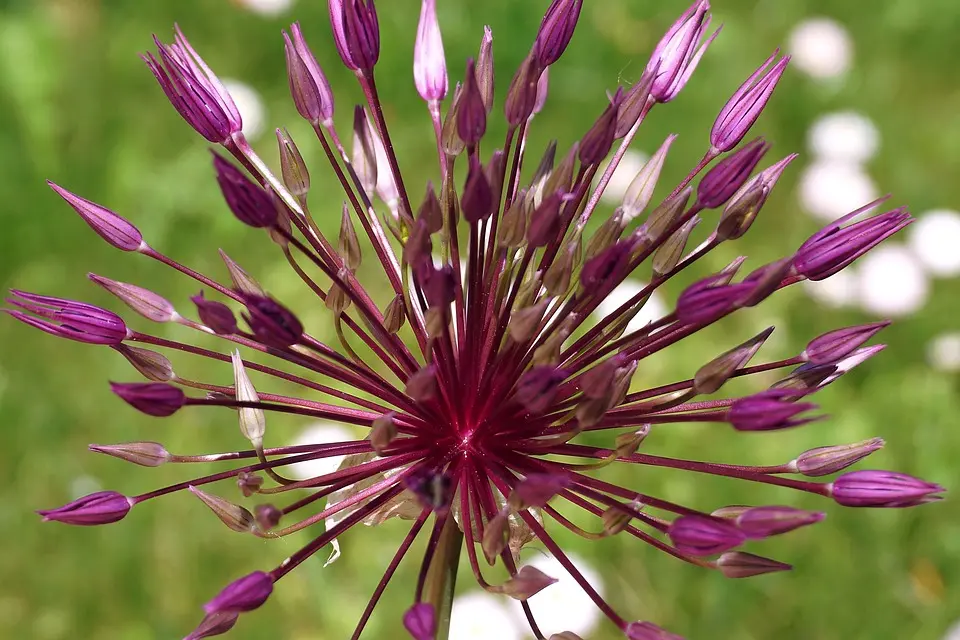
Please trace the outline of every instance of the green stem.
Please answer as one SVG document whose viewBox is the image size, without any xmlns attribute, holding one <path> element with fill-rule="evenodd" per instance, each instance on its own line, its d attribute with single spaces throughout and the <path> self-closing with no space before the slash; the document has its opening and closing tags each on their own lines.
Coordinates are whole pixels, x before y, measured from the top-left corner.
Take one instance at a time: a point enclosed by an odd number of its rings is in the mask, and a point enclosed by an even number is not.
<svg viewBox="0 0 960 640">
<path fill-rule="evenodd" d="M 463 536 L 451 510 L 448 515 L 439 539 L 437 549 L 429 569 L 425 584 L 423 600 L 433 605 L 437 616 L 437 640 L 448 640 L 450 622 Z"/>
</svg>

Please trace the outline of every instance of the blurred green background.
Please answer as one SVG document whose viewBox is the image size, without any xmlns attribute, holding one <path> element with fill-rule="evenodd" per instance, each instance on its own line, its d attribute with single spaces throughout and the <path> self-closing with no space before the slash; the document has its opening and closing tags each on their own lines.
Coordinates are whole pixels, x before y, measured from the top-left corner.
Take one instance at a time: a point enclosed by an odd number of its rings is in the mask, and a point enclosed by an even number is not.
<svg viewBox="0 0 960 640">
<path fill-rule="evenodd" d="M 43 183 L 49 178 L 134 220 L 152 246 L 201 271 L 225 278 L 216 250 L 222 247 L 299 313 L 315 336 L 332 333 L 324 308 L 307 296 L 271 242 L 231 218 L 214 184 L 207 145 L 171 109 L 137 54 L 149 48 L 152 32 L 167 40 L 176 21 L 221 77 L 241 79 L 260 93 L 266 109 L 266 132 L 253 142 L 274 163 L 273 126 L 289 126 L 312 168 L 314 211 L 330 231 L 338 224 L 340 194 L 289 99 L 279 30 L 299 18 L 336 92 L 342 133 L 360 92 L 330 44 L 325 2 L 300 0 L 285 16 L 261 17 L 225 0 L 0 0 L 0 284 L 118 307 L 84 277 L 88 271 L 143 285 L 165 295 L 186 313 L 197 286 L 144 258 L 115 251 L 97 238 Z M 245 448 L 230 412 L 185 411 L 166 422 L 139 415 L 109 394 L 106 380 L 137 380 L 128 364 L 111 351 L 54 339 L 9 320 L 0 320 L 0 519 L 0 637 L 41 640 L 178 638 L 200 619 L 200 606 L 226 582 L 253 569 L 269 569 L 310 537 L 306 534 L 271 543 L 230 533 L 193 497 L 180 494 L 136 508 L 122 524 L 88 530 L 43 523 L 33 512 L 101 487 L 134 494 L 206 471 L 174 466 L 146 470 L 85 451 L 87 444 L 156 439 L 181 454 Z M 801 496 L 692 475 L 631 468 L 603 471 L 605 479 L 707 510 L 726 504 L 783 503 L 829 511 L 825 522 L 751 549 L 796 565 L 794 572 L 737 582 L 672 560 L 624 535 L 595 544 L 558 533 L 561 542 L 601 573 L 609 600 L 628 618 L 650 619 L 695 640 L 774 638 L 938 640 L 960 615 L 960 514 L 954 501 L 903 511 L 846 510 Z M 776 157 L 802 149 L 809 124 L 827 110 L 855 109 L 874 119 L 884 143 L 869 169 L 881 188 L 918 211 L 958 202 L 960 75 L 956 61 L 960 5 L 953 0 L 822 0 L 717 0 L 713 11 L 725 30 L 677 101 L 654 111 L 635 142 L 649 153 L 670 132 L 678 132 L 663 184 L 674 184 L 702 155 L 714 115 L 734 88 L 804 18 L 826 14 L 848 27 L 857 53 L 844 83 L 823 85 L 790 70 L 755 130 L 774 142 Z M 923 354 L 932 335 L 957 327 L 959 282 L 941 279 L 925 307 L 885 331 L 886 352 L 817 397 L 832 418 L 790 433 L 741 435 L 719 425 L 677 425 L 647 442 L 652 453 L 740 463 L 779 463 L 810 447 L 883 436 L 889 444 L 869 461 L 956 487 L 960 482 L 957 378 L 930 369 Z M 530 136 L 531 156 L 553 137 L 563 150 L 584 132 L 618 82 L 636 81 L 654 44 L 686 4 L 643 0 L 588 1 L 575 40 L 551 75 L 551 95 Z M 347 638 L 406 527 L 393 521 L 379 528 L 358 530 L 345 537 L 343 559 L 326 569 L 317 558 L 284 580 L 267 606 L 241 620 L 230 638 Z M 789 290 L 642 367 L 634 383 L 648 386 L 687 377 L 705 360 L 772 323 L 779 329 L 761 357 L 788 357 L 823 330 L 872 318 L 859 312 L 822 310 L 801 290 Z M 383 53 L 376 75 L 411 193 L 436 175 L 432 131 L 410 74 L 419 1 L 380 0 Z M 476 51 L 484 23 L 494 28 L 499 95 L 532 41 L 546 0 L 440 0 L 440 13 L 451 77 L 461 77 L 462 61 Z M 741 253 L 765 261 L 792 251 L 817 225 L 797 205 L 793 166 L 747 237 L 698 265 L 699 275 Z M 395 638 L 419 563 L 417 546 L 368 627 L 368 638 Z M 173 362 L 183 376 L 229 384 L 230 370 L 179 357 Z M 291 442 L 306 421 L 270 417 L 269 444 Z M 186 328 L 133 325 L 163 335 L 190 338 Z M 591 638 L 620 637 L 604 622 Z M 464 565 L 460 589 L 474 589 Z M 363 267 L 368 281 L 376 277 L 369 260 Z"/>
</svg>

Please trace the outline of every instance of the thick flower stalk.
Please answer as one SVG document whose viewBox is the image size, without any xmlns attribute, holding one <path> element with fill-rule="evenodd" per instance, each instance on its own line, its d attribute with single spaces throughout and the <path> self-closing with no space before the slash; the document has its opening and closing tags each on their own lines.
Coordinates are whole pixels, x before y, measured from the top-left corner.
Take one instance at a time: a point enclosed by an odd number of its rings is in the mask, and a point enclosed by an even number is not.
<svg viewBox="0 0 960 640">
<path fill-rule="evenodd" d="M 326 307 L 336 338 L 330 345 L 310 333 L 287 302 L 276 299 L 237 263 L 224 254 L 228 281 L 204 275 L 151 247 L 132 223 L 103 206 L 51 185 L 93 230 L 113 246 L 163 263 L 198 286 L 192 313 L 141 287 L 91 275 L 91 279 L 148 321 L 182 325 L 182 340 L 161 338 L 93 305 L 17 291 L 8 300 L 13 318 L 57 336 L 115 349 L 148 381 L 112 384 L 115 395 L 145 414 L 162 417 L 188 410 L 235 411 L 248 448 L 229 453 L 181 456 L 152 441 L 90 446 L 92 450 L 142 466 L 224 462 L 225 470 L 131 497 L 107 490 L 41 513 L 45 519 L 80 525 L 109 524 L 165 495 L 189 490 L 230 529 L 271 540 L 309 529 L 315 537 L 289 558 L 234 581 L 204 606 L 206 616 L 187 639 L 218 636 L 265 602 L 288 574 L 355 526 L 397 517 L 413 522 L 356 624 L 357 639 L 413 541 L 426 538 L 419 578 L 401 625 L 417 640 L 446 637 L 452 581 L 462 552 L 481 588 L 521 600 L 534 637 L 545 638 L 526 601 L 556 580 L 521 562 L 521 547 L 534 542 L 556 557 L 616 628 L 632 640 L 678 637 L 614 610 L 576 569 L 550 531 L 564 528 L 588 539 L 629 535 L 681 560 L 737 579 L 791 568 L 743 549 L 754 541 L 820 522 L 825 514 L 785 506 L 682 505 L 601 479 L 609 465 L 654 466 L 769 485 L 814 494 L 851 507 L 906 507 L 937 500 L 942 487 L 897 472 L 844 470 L 884 445 L 882 439 L 820 447 L 765 466 L 670 458 L 644 452 L 645 445 L 669 437 L 670 422 L 708 422 L 746 432 L 785 429 L 819 420 L 810 396 L 883 348 L 865 345 L 886 323 L 841 329 L 813 339 L 801 354 L 777 361 L 757 357 L 773 328 L 720 353 L 709 353 L 688 378 L 638 390 L 631 381 L 642 361 L 804 279 L 818 280 L 838 271 L 912 221 L 904 208 L 871 215 L 875 201 L 815 234 L 793 254 L 740 274 L 745 258 L 686 286 L 671 312 L 634 331 L 627 326 L 659 287 L 681 279 L 713 249 L 746 233 L 794 154 L 753 173 L 771 146 L 758 137 L 736 148 L 762 113 L 788 61 L 770 58 L 722 105 L 701 162 L 659 200 L 654 198 L 672 140 L 671 135 L 636 177 L 616 211 L 602 216 L 596 205 L 617 164 L 654 107 L 676 98 L 717 33 L 707 37 L 709 2 L 698 0 L 665 35 L 636 85 L 613 91 L 579 141 L 563 152 L 551 145 L 528 172 L 527 137 L 548 97 L 547 68 L 559 64 L 576 28 L 582 1 L 553 0 L 529 53 L 500 98 L 507 132 L 502 142 L 489 136 L 495 105 L 492 36 L 486 29 L 477 59 L 465 62 L 465 75 L 450 94 L 435 0 L 423 0 L 415 41 L 414 84 L 434 125 L 438 167 L 435 183 L 412 186 L 400 168 L 376 86 L 380 39 L 374 0 L 329 0 L 332 36 L 343 63 L 356 73 L 366 102 L 354 108 L 353 131 L 341 136 L 333 121 L 334 95 L 298 24 L 283 36 L 292 99 L 300 115 L 310 123 L 344 194 L 344 204 L 310 197 L 310 172 L 289 132 L 278 130 L 281 176 L 276 177 L 243 137 L 233 100 L 178 29 L 175 42 L 144 58 L 184 121 L 220 149 L 213 153 L 213 172 L 229 208 L 241 223 L 266 232 L 303 285 Z M 266 417 L 271 411 L 336 421 L 367 430 L 363 438 L 329 444 L 267 447 Z M 207 384 L 179 375 L 162 351 L 221 362 L 233 372 L 233 385 Z M 651 284 L 598 323 L 590 316 L 619 283 L 639 269 Z M 337 470 L 299 482 L 285 477 L 284 468 L 296 462 L 346 456 Z M 782 370 L 781 381 L 742 398 L 724 393 L 727 380 Z M 340 217 L 337 238 L 324 236 L 312 213 Z M 296 396 L 265 391 L 277 380 L 299 386 Z M 194 347 L 191 335 L 219 338 L 219 349 Z M 688 247 L 695 226 L 713 226 L 704 241 Z M 509 577 L 493 582 L 485 565 L 501 563 Z M 583 444 L 586 431 L 607 439 L 606 447 Z"/>
</svg>

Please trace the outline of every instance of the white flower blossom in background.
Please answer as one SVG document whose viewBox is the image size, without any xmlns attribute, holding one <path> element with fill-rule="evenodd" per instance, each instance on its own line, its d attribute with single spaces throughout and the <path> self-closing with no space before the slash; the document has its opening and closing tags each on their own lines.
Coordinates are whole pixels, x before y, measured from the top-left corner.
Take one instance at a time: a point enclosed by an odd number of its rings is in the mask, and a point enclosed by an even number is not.
<svg viewBox="0 0 960 640">
<path fill-rule="evenodd" d="M 955 372 L 960 371 L 960 332 L 953 332 L 939 335 L 929 342 L 927 346 L 927 361 L 932 368 L 942 372 Z M 960 627 L 958 627 L 953 634 L 947 637 L 960 640 Z"/>
<path fill-rule="evenodd" d="M 861 307 L 864 311 L 881 316 L 904 316 L 919 310 L 927 300 L 929 289 L 927 278 L 920 264 L 909 250 L 901 245 L 887 244 L 861 258 L 859 266 L 860 278 L 859 294 Z"/>
<path fill-rule="evenodd" d="M 602 616 L 590 598 L 576 581 L 570 576 L 557 559 L 549 555 L 530 556 L 525 563 L 535 567 L 559 581 L 534 596 L 528 602 L 535 618 L 541 623 L 541 630 L 546 637 L 566 631 L 575 633 L 584 638 L 590 638 Z M 574 553 L 566 552 L 567 556 L 584 577 L 602 597 L 605 590 L 602 578 L 596 570 Z M 520 603 L 513 601 L 512 605 L 515 615 L 524 620 Z M 492 635 L 489 640 L 500 640 Z"/>
<path fill-rule="evenodd" d="M 825 80 L 835 78 L 844 74 L 850 68 L 853 55 L 853 43 L 847 30 L 837 22 L 828 18 L 814 18 L 800 22 L 791 33 L 789 38 L 788 51 L 792 56 L 792 68 L 800 70 L 815 79 Z"/>
<path fill-rule="evenodd" d="M 960 275 L 960 213 L 952 210 L 941 209 L 926 212 L 918 216 L 918 220 L 907 229 L 907 244 L 923 267 L 933 276 L 948 277 Z"/>
<path fill-rule="evenodd" d="M 599 305 L 596 314 L 599 320 L 615 312 L 618 308 L 643 290 L 647 284 L 635 279 L 626 279 L 614 289 Z M 658 319 L 670 312 L 670 310 L 659 293 L 655 291 L 647 302 L 635 317 L 629 322 L 627 330 L 632 331 L 642 328 L 650 322 Z"/>
<path fill-rule="evenodd" d="M 272 17 L 280 15 L 290 10 L 294 4 L 294 0 L 235 0 L 240 6 L 249 10 L 254 13 L 267 17 Z"/>
<path fill-rule="evenodd" d="M 224 79 L 223 84 L 229 92 L 240 112 L 243 123 L 242 130 L 247 137 L 254 138 L 258 137 L 262 131 L 266 117 L 265 108 L 260 94 L 250 86 L 240 81 L 232 79 Z"/>
<path fill-rule="evenodd" d="M 878 190 L 873 180 L 859 164 L 829 160 L 819 160 L 806 167 L 800 178 L 799 186 L 801 203 L 805 210 L 820 221 L 832 221 L 876 198 Z"/>
<path fill-rule="evenodd" d="M 802 283 L 809 296 L 822 305 L 831 308 L 843 308 L 855 305 L 859 296 L 859 278 L 856 269 L 852 266 L 821 281 L 806 281 Z"/>
<path fill-rule="evenodd" d="M 873 158 L 879 146 L 880 136 L 876 126 L 871 119 L 864 115 L 853 111 L 843 111 L 822 115 L 812 124 L 807 134 L 807 145 L 810 152 L 816 159 L 853 163 L 864 163 Z"/>
<path fill-rule="evenodd" d="M 515 616 L 513 610 L 508 607 L 507 601 L 502 598 L 483 591 L 475 591 L 456 597 L 452 608 L 449 640 L 523 640 L 526 636 L 526 624 Z"/>
<path fill-rule="evenodd" d="M 619 206 L 630 184 L 649 159 L 649 155 L 642 152 L 628 149 L 624 154 L 619 164 L 612 174 L 607 187 L 601 195 L 601 200 L 613 206 Z M 603 176 L 603 171 L 599 170 L 597 176 Z"/>
<path fill-rule="evenodd" d="M 320 443 L 324 444 L 336 442 L 345 442 L 355 440 L 357 435 L 342 425 L 330 422 L 315 422 L 301 431 L 295 441 L 290 444 L 293 446 Z M 287 467 L 287 471 L 292 477 L 303 480 L 330 473 L 337 469 L 345 456 L 335 456 L 296 463 Z"/>
</svg>

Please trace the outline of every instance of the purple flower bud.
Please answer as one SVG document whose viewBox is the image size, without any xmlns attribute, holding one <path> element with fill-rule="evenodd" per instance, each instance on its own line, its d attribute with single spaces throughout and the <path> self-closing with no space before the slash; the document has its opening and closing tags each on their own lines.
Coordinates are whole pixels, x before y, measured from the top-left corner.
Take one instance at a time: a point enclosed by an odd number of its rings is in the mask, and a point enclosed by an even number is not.
<svg viewBox="0 0 960 640">
<path fill-rule="evenodd" d="M 406 611 L 403 618 L 403 622 L 404 626 L 414 640 L 435 640 L 437 631 L 437 626 L 435 613 L 433 605 L 427 603 L 419 602 Z"/>
<path fill-rule="evenodd" d="M 110 383 L 112 391 L 131 406 L 148 415 L 159 417 L 166 417 L 173 414 L 186 404 L 187 399 L 182 389 L 173 385 L 164 383 Z"/>
<path fill-rule="evenodd" d="M 536 74 L 538 70 L 532 57 L 528 57 L 521 64 L 514 76 L 508 89 L 504 107 L 506 120 L 511 127 L 517 127 L 534 113 L 539 95 L 539 84 Z M 540 79 L 547 77 L 547 72 L 543 71 Z"/>
<path fill-rule="evenodd" d="M 718 151 L 725 152 L 735 147 L 746 134 L 760 115 L 773 92 L 791 57 L 786 56 L 779 60 L 768 72 L 768 68 L 780 51 L 775 51 L 737 90 L 727 102 L 716 119 L 712 128 L 710 138 L 712 146 Z"/>
<path fill-rule="evenodd" d="M 729 276 L 725 274 L 718 274 L 701 280 L 686 288 L 678 298 L 676 306 L 676 314 L 679 321 L 686 324 L 694 324 L 714 321 L 737 307 L 740 303 L 755 287 L 755 283 L 747 282 L 728 284 Z"/>
<path fill-rule="evenodd" d="M 487 113 L 477 79 L 474 59 L 468 59 L 462 93 L 456 114 L 457 118 L 457 132 L 460 139 L 469 147 L 476 145 L 484 135 L 486 128 Z"/>
<path fill-rule="evenodd" d="M 658 102 L 665 103 L 675 98 L 688 81 L 706 50 L 719 33 L 719 28 L 701 44 L 702 38 L 710 24 L 711 16 L 707 14 L 710 8 L 708 0 L 696 0 L 671 27 L 658 43 L 645 69 L 654 74 L 649 94 Z"/>
<path fill-rule="evenodd" d="M 729 200 L 741 187 L 769 148 L 768 144 L 761 138 L 756 138 L 742 147 L 735 153 L 725 158 L 706 174 L 699 184 L 697 191 L 697 199 L 699 204 L 706 209 L 713 209 L 719 207 Z"/>
<path fill-rule="evenodd" d="M 124 518 L 134 503 L 132 499 L 114 491 L 102 491 L 79 498 L 61 507 L 50 510 L 41 510 L 36 513 L 42 516 L 44 521 L 56 521 L 68 524 L 83 526 L 101 525 L 116 522 Z"/>
<path fill-rule="evenodd" d="M 533 52 L 539 66 L 543 69 L 556 62 L 564 52 L 572 37 L 582 8 L 583 0 L 553 0 L 543 19 L 534 45 Z"/>
<path fill-rule="evenodd" d="M 717 567 L 727 578 L 745 578 L 775 572 L 792 570 L 791 565 L 760 556 L 740 551 L 723 553 L 717 561 Z"/>
<path fill-rule="evenodd" d="M 436 369 L 434 365 L 427 365 L 416 372 L 408 378 L 405 386 L 404 393 L 415 401 L 422 402 L 432 399 L 437 393 Z"/>
<path fill-rule="evenodd" d="M 125 219 L 112 211 L 95 203 L 80 197 L 52 182 L 47 180 L 48 185 L 70 205 L 96 233 L 113 246 L 124 251 L 137 251 L 146 247 L 139 230 Z"/>
<path fill-rule="evenodd" d="M 305 119 L 316 124 L 330 121 L 334 113 L 334 97 L 329 84 L 318 62 L 304 39 L 299 23 L 295 22 L 291 26 L 292 39 L 283 31 L 284 45 L 290 91 L 298 113 Z"/>
<path fill-rule="evenodd" d="M 808 344 L 802 355 L 808 361 L 814 364 L 831 364 L 843 359 L 852 353 L 881 330 L 890 324 L 889 320 L 835 330 L 822 335 L 816 338 Z"/>
<path fill-rule="evenodd" d="M 294 314 L 276 301 L 269 297 L 247 294 L 242 297 L 247 310 L 242 316 L 249 326 L 258 340 L 268 346 L 284 349 L 299 342 L 303 334 L 303 326 Z"/>
<path fill-rule="evenodd" d="M 147 289 L 134 285 L 108 279 L 91 273 L 88 278 L 114 295 L 136 312 L 146 318 L 156 322 L 170 322 L 179 316 L 171 303 L 157 294 Z"/>
<path fill-rule="evenodd" d="M 632 622 L 627 625 L 624 630 L 625 635 L 628 640 L 684 640 L 681 636 L 669 632 L 650 622 Z"/>
<path fill-rule="evenodd" d="M 493 212 L 494 202 L 494 195 L 488 179 L 482 166 L 474 155 L 470 160 L 467 177 L 461 197 L 461 208 L 464 218 L 472 224 L 488 217 Z"/>
<path fill-rule="evenodd" d="M 527 240 L 531 248 L 537 248 L 545 246 L 556 239 L 560 229 L 561 218 L 560 213 L 560 208 L 563 202 L 563 197 L 559 192 L 555 192 L 545 198 L 533 212 L 526 233 Z"/>
<path fill-rule="evenodd" d="M 548 95 L 549 87 L 549 68 L 544 68 L 540 74 L 536 87 L 536 95 L 532 111 L 532 114 L 538 114 L 543 108 Z"/>
<path fill-rule="evenodd" d="M 453 269 L 449 264 L 434 270 L 426 285 L 424 293 L 428 304 L 430 308 L 436 308 L 445 309 L 454 301 L 454 292 L 456 279 Z"/>
<path fill-rule="evenodd" d="M 205 612 L 209 615 L 226 612 L 244 612 L 254 610 L 263 604 L 273 591 L 273 578 L 270 574 L 260 571 L 256 571 L 235 581 L 226 587 L 213 599 L 204 605 Z"/>
<path fill-rule="evenodd" d="M 334 42 L 345 65 L 352 70 L 366 72 L 373 68 L 378 60 L 380 48 L 378 20 L 374 0 L 328 0 L 329 14 L 334 37 Z"/>
<path fill-rule="evenodd" d="M 414 80 L 418 93 L 426 102 L 444 100 L 448 90 L 448 80 L 442 38 L 436 12 L 436 0 L 422 0 L 420 17 L 414 51 Z"/>
<path fill-rule="evenodd" d="M 889 471 L 873 470 L 851 472 L 841 475 L 830 485 L 831 495 L 839 505 L 854 507 L 880 507 L 897 508 L 914 506 L 939 499 L 935 494 L 945 492 L 944 487 L 905 474 Z"/>
<path fill-rule="evenodd" d="M 246 177 L 240 170 L 217 153 L 212 153 L 217 181 L 229 208 L 240 221 L 248 225 L 256 228 L 273 226 L 277 222 L 278 213 L 274 202 L 266 190 Z"/>
<path fill-rule="evenodd" d="M 809 477 L 819 477 L 835 473 L 848 467 L 883 447 L 885 443 L 882 438 L 872 438 L 872 439 L 852 444 L 820 447 L 806 451 L 799 456 L 791 463 L 799 473 Z"/>
<path fill-rule="evenodd" d="M 608 285 L 627 267 L 633 248 L 633 241 L 628 239 L 619 241 L 601 252 L 586 262 L 581 270 L 580 277 L 581 285 L 588 291 L 594 291 L 599 287 Z"/>
<path fill-rule="evenodd" d="M 567 474 L 557 473 L 535 473 L 527 476 L 515 486 L 509 497 L 509 503 L 512 509 L 519 511 L 533 507 L 543 507 L 557 494 L 572 484 L 571 478 Z"/>
<path fill-rule="evenodd" d="M 746 540 L 746 536 L 733 523 L 717 518 L 698 515 L 686 515 L 678 518 L 671 524 L 667 533 L 678 550 L 696 556 L 704 556 L 722 553 L 738 546 Z"/>
<path fill-rule="evenodd" d="M 107 310 L 81 302 L 29 293 L 18 290 L 11 290 L 12 297 L 5 302 L 23 310 L 4 310 L 10 315 L 20 321 L 50 334 L 84 343 L 117 346 L 130 335 L 122 318 Z"/>
<path fill-rule="evenodd" d="M 818 522 L 824 519 L 825 514 L 821 512 L 810 512 L 786 506 L 761 506 L 747 509 L 736 518 L 736 523 L 739 528 L 748 538 L 759 539 L 791 531 L 800 527 Z"/>
<path fill-rule="evenodd" d="M 544 365 L 531 368 L 522 375 L 516 387 L 515 398 L 522 406 L 532 413 L 542 413 L 553 401 L 559 385 L 567 376 L 567 372 L 550 365 Z"/>
<path fill-rule="evenodd" d="M 106 454 L 141 466 L 152 467 L 160 466 L 171 460 L 172 456 L 160 443 L 148 441 L 134 442 L 111 445 L 89 445 L 88 449 L 92 451 Z"/>
<path fill-rule="evenodd" d="M 623 99 L 623 89 L 619 88 L 610 103 L 599 118 L 581 140 L 579 147 L 579 158 L 582 165 L 589 166 L 600 163 L 608 154 L 615 139 L 619 106 Z"/>
<path fill-rule="evenodd" d="M 796 392 L 780 389 L 772 389 L 735 400 L 728 411 L 726 418 L 735 429 L 742 431 L 760 431 L 777 430 L 802 425 L 817 418 L 793 418 L 798 414 L 818 408 L 812 403 L 793 402 L 799 396 Z"/>
<path fill-rule="evenodd" d="M 229 140 L 242 129 L 241 116 L 232 98 L 218 78 L 194 50 L 178 27 L 175 27 L 175 43 L 166 46 L 154 35 L 154 41 L 158 49 L 159 61 L 150 52 L 142 56 L 169 100 L 185 121 L 210 142 L 220 144 Z"/>
<path fill-rule="evenodd" d="M 914 220 L 904 207 L 870 217 L 844 227 L 843 224 L 880 204 L 885 199 L 881 199 L 868 204 L 828 225 L 813 235 L 801 245 L 796 254 L 795 265 L 798 272 L 811 280 L 822 280 L 841 270 L 884 240 L 908 225 Z"/>
<path fill-rule="evenodd" d="M 202 323 L 219 335 L 230 335 L 237 333 L 237 323 L 234 315 L 231 309 L 222 303 L 205 299 L 202 291 L 195 296 L 191 297 L 191 301 L 196 305 L 198 315 Z"/>
<path fill-rule="evenodd" d="M 239 614 L 235 612 L 219 612 L 205 616 L 199 625 L 189 634 L 183 640 L 201 640 L 204 638 L 212 637 L 226 633 L 232 629 L 239 617 Z"/>
<path fill-rule="evenodd" d="M 487 113 L 492 112 L 495 84 L 495 75 L 493 49 L 493 40 L 492 29 L 488 26 L 484 26 L 484 31 L 478 53 L 475 72 L 480 93 Z"/>
<path fill-rule="evenodd" d="M 507 581 L 503 585 L 499 586 L 498 591 L 517 600 L 524 601 L 551 585 L 559 581 L 547 575 L 532 565 L 526 565 Z"/>
<path fill-rule="evenodd" d="M 798 155 L 794 153 L 762 171 L 744 185 L 730 198 L 725 207 L 717 227 L 717 234 L 720 239 L 735 239 L 743 236 L 752 224 L 784 170 Z"/>
</svg>

